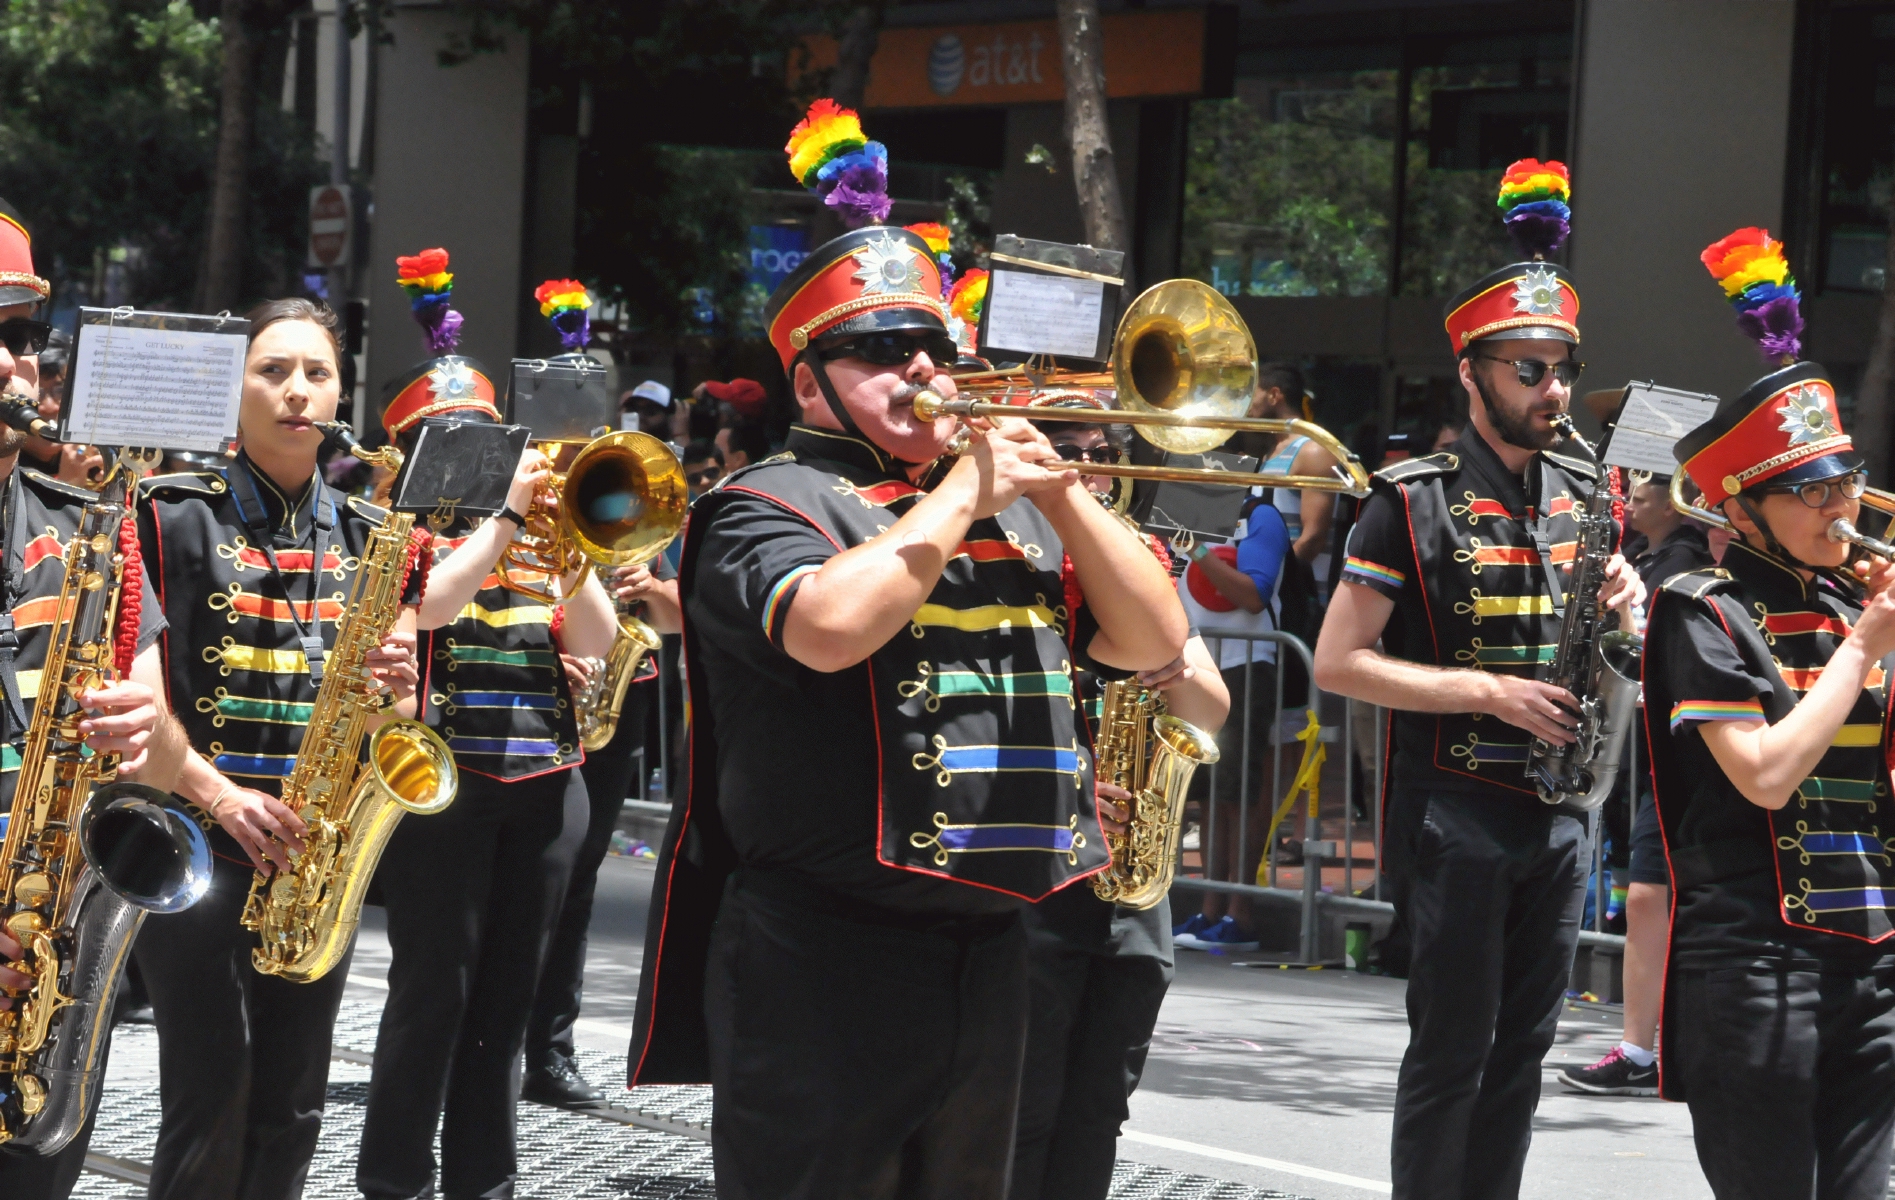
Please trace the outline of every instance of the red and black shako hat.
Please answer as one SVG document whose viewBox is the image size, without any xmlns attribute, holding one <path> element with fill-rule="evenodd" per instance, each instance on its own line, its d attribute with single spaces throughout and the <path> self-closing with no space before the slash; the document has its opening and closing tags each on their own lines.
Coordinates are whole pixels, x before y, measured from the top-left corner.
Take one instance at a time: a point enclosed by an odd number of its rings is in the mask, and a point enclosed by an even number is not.
<svg viewBox="0 0 1895 1200">
<path fill-rule="evenodd" d="M 1565 164 L 1525 158 L 1510 165 L 1503 176 L 1497 203 L 1504 223 L 1515 244 L 1528 259 L 1491 272 L 1455 297 L 1446 308 L 1445 326 L 1455 355 L 1463 355 L 1474 342 L 1484 339 L 1550 339 L 1577 345 L 1579 301 L 1571 274 L 1561 265 L 1544 260 L 1563 244 L 1570 231 L 1570 179 Z"/>
<path fill-rule="evenodd" d="M 413 256 L 397 256 L 398 282 L 410 299 L 412 313 L 422 328 L 434 356 L 411 367 L 388 385 L 382 419 L 389 438 L 397 437 L 425 417 L 472 411 L 482 413 L 497 423 L 500 419 L 494 386 L 485 367 L 476 360 L 456 353 L 463 316 L 450 307 L 453 283 L 447 250 L 433 247 Z"/>
<path fill-rule="evenodd" d="M 1766 484 L 1781 487 L 1829 479 L 1859 471 L 1865 464 L 1841 426 L 1834 387 L 1820 364 L 1798 361 L 1801 334 L 1800 295 L 1780 244 L 1760 228 L 1740 229 L 1708 247 L 1700 257 L 1737 311 L 1739 326 L 1777 367 L 1735 398 L 1721 402 L 1710 420 L 1682 437 L 1673 453 L 1702 494 L 1701 505 L 1711 509 L 1731 497 Z"/>
<path fill-rule="evenodd" d="M 6 200 L 0 199 L 0 306 L 37 303 L 46 300 L 51 292 L 49 282 L 35 273 L 31 250 L 31 237 L 17 211 Z"/>
</svg>

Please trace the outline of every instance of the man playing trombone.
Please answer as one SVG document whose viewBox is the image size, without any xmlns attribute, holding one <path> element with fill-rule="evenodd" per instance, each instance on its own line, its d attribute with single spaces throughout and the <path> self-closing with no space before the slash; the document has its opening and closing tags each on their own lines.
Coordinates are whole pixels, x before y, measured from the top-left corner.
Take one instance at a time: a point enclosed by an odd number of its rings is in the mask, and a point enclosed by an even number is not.
<svg viewBox="0 0 1895 1200">
<path fill-rule="evenodd" d="M 632 1083 L 711 1080 L 715 1088 L 714 1150 L 719 1194 L 730 1198 L 1005 1194 L 1028 1004 L 1022 907 L 1088 877 L 1106 863 L 1086 738 L 1075 703 L 1072 668 L 1092 665 L 1115 678 L 1178 659 L 1188 630 L 1164 570 L 1025 421 L 969 427 L 967 453 L 943 461 L 954 423 L 916 419 L 912 403 L 928 387 L 953 392 L 937 364 L 952 360 L 933 253 L 916 234 L 870 225 L 817 249 L 771 298 L 768 324 L 802 412 L 783 457 L 742 470 L 697 502 L 679 565 L 693 725 L 690 796 L 674 817 L 658 866 L 664 893 L 653 907 L 632 1052 Z M 1075 612 L 1066 605 L 1059 567 L 1068 555 L 1086 601 Z"/>
</svg>

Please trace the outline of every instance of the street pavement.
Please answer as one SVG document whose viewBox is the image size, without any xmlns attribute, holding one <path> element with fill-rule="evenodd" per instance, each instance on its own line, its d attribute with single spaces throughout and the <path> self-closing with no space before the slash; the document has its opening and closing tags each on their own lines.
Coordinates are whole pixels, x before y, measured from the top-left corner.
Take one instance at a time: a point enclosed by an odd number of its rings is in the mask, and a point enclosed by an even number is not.
<svg viewBox="0 0 1895 1200">
<path fill-rule="evenodd" d="M 1388 1141 L 1396 1072 L 1406 1040 L 1401 981 L 1352 973 L 1237 966 L 1232 959 L 1180 951 L 1178 977 L 1163 1008 L 1144 1084 L 1132 1100 L 1114 1197 L 1351 1200 L 1389 1194 Z M 585 1006 L 576 1038 L 587 1073 L 624 1107 L 616 1123 L 523 1105 L 523 1196 L 711 1196 L 702 1122 L 708 1097 L 678 1088 L 627 1094 L 622 1083 L 653 872 L 651 861 L 610 857 L 603 867 L 591 932 Z M 1558 1043 L 1549 1059 L 1521 1196 L 1528 1200 L 1648 1196 L 1695 1200 L 1710 1197 L 1695 1161 L 1686 1109 L 1654 1100 L 1583 1097 L 1564 1090 L 1553 1077 L 1557 1065 L 1592 1062 L 1619 1038 L 1617 1009 L 1574 1004 L 1562 1015 Z M 309 1196 L 351 1195 L 352 1143 L 388 958 L 379 909 L 369 908 L 351 970 L 324 1144 L 312 1176 Z M 126 1027 L 113 1056 L 106 1108 L 131 1106 L 112 1121 L 112 1155 L 131 1165 L 146 1157 L 156 1122 L 155 1074 L 148 1032 Z M 77 1196 L 118 1198 L 143 1192 L 104 1175 L 89 1175 Z"/>
</svg>

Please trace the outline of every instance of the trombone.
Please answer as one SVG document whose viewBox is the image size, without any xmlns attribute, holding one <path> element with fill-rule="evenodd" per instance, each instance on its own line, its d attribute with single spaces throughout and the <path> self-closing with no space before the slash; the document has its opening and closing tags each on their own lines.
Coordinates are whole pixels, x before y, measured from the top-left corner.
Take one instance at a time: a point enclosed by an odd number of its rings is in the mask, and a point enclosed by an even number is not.
<svg viewBox="0 0 1895 1200">
<path fill-rule="evenodd" d="M 1721 513 L 1703 507 L 1686 498 L 1684 488 L 1687 476 L 1681 467 L 1673 474 L 1669 488 L 1669 500 L 1676 511 L 1714 527 L 1734 532 L 1731 522 Z M 1830 541 L 1851 543 L 1874 556 L 1895 560 L 1895 545 L 1861 532 L 1845 518 L 1838 518 L 1828 527 L 1827 536 Z M 1895 516 L 1895 493 L 1867 487 L 1859 500 L 1862 505 Z"/>
<path fill-rule="evenodd" d="M 1337 462 L 1330 475 L 1318 476 L 1118 464 L 1077 464 L 1079 473 L 1144 480 L 1333 491 L 1360 497 L 1369 493 L 1369 476 L 1359 459 L 1325 428 L 1303 419 L 1248 418 L 1256 376 L 1254 340 L 1233 305 L 1218 291 L 1196 280 L 1176 279 L 1159 283 L 1140 295 L 1122 317 L 1114 338 L 1109 372 L 1039 372 L 1023 367 L 953 376 L 961 395 L 951 400 L 925 390 L 912 402 L 916 417 L 928 421 L 944 415 L 965 419 L 1014 417 L 1057 423 L 1130 424 L 1147 442 L 1172 453 L 1201 453 L 1223 444 L 1235 432 L 1302 435 L 1322 446 Z M 1121 407 L 1113 410 L 1024 406 L 976 398 L 1043 395 L 1047 390 L 1113 386 Z"/>
<path fill-rule="evenodd" d="M 680 531 L 688 505 L 688 488 L 676 457 L 660 439 L 638 431 L 615 431 L 589 441 L 533 442 L 553 463 L 553 474 L 526 515 L 528 525 L 517 533 L 495 568 L 499 580 L 506 589 L 554 603 L 559 600 L 559 579 L 572 571 L 649 562 L 658 556 Z"/>
</svg>

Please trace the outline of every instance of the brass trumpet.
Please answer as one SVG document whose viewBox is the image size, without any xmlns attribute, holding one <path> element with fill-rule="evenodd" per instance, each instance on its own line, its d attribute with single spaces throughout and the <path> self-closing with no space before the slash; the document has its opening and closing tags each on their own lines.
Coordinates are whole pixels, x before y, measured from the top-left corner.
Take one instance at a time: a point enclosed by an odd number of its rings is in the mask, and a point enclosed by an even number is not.
<svg viewBox="0 0 1895 1200">
<path fill-rule="evenodd" d="M 1731 523 L 1722 513 L 1705 508 L 1686 498 L 1684 488 L 1689 479 L 1681 467 L 1672 477 L 1669 489 L 1669 498 L 1674 510 L 1717 528 L 1731 530 Z M 1895 516 L 1895 493 L 1867 487 L 1859 500 L 1863 506 Z M 1853 524 L 1840 536 L 1832 523 L 1830 541 L 1854 541 L 1872 553 L 1885 557 L 1893 557 L 1864 543 L 1877 541 L 1854 530 Z"/>
<path fill-rule="evenodd" d="M 1109 372 L 1038 371 L 1022 367 L 952 377 L 963 395 L 951 400 L 925 390 L 913 401 L 914 413 L 923 421 L 946 415 L 967 419 L 1015 417 L 1057 423 L 1129 424 L 1151 444 L 1173 453 L 1201 453 L 1223 444 L 1235 432 L 1305 435 L 1331 453 L 1339 465 L 1327 476 L 1227 472 L 1213 469 L 1106 464 L 1079 464 L 1080 473 L 1146 480 L 1335 491 L 1361 497 L 1369 493 L 1369 474 L 1357 457 L 1323 427 L 1304 420 L 1247 417 L 1256 376 L 1254 342 L 1240 315 L 1223 295 L 1197 280 L 1173 279 L 1142 292 L 1122 318 L 1114 339 Z M 1114 387 L 1121 407 L 1113 410 L 1023 406 L 977 399 L 1043 396 L 1048 390 Z"/>
<path fill-rule="evenodd" d="M 526 516 L 527 526 L 517 533 L 495 569 L 503 587 L 552 603 L 561 599 L 558 581 L 572 571 L 648 562 L 662 552 L 681 529 L 690 496 L 677 456 L 658 438 L 638 431 L 616 431 L 589 441 L 554 441 L 534 443 L 553 462 L 553 477 L 543 486 Z"/>
</svg>

